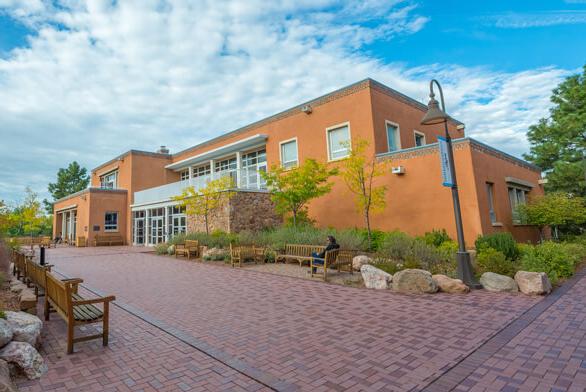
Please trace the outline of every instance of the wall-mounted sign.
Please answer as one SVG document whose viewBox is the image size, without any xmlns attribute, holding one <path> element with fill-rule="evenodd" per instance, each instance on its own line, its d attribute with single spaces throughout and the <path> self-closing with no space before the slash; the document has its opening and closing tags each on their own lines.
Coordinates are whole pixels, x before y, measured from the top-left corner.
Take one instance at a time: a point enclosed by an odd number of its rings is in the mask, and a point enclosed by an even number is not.
<svg viewBox="0 0 586 392">
<path fill-rule="evenodd" d="M 450 166 L 449 153 L 449 149 L 450 147 L 446 138 L 438 137 L 439 154 L 441 163 L 442 181 L 442 185 L 448 187 L 453 187 L 454 185 L 453 174 Z"/>
</svg>

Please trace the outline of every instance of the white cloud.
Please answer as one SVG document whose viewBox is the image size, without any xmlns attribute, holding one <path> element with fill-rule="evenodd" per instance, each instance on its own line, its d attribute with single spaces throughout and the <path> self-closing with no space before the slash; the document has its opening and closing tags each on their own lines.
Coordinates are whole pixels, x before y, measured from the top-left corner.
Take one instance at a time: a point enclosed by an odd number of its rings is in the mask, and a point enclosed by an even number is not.
<svg viewBox="0 0 586 392">
<path fill-rule="evenodd" d="M 543 27 L 559 25 L 567 25 L 582 24 L 586 23 L 586 11 L 576 10 L 578 11 L 557 11 L 533 13 L 510 13 L 494 16 L 487 18 L 487 21 L 499 28 L 508 28 L 519 29 L 537 27 Z"/>
<path fill-rule="evenodd" d="M 30 47 L 17 49 L 0 61 L 0 157 L 0 198 L 17 199 L 27 184 L 44 193 L 48 181 L 54 180 L 56 170 L 75 159 L 89 169 L 131 148 L 151 150 L 164 143 L 177 151 L 366 77 L 372 77 L 416 99 L 427 101 L 427 82 L 432 75 L 444 83 L 449 110 L 466 123 L 469 134 L 517 154 L 527 149 L 524 132 L 528 125 L 547 113 L 549 91 L 567 72 L 554 67 L 506 75 L 486 69 L 473 69 L 450 65 L 432 65 L 414 68 L 385 63 L 360 52 L 359 47 L 370 42 L 418 32 L 428 21 L 411 2 L 377 0 L 342 2 L 337 0 L 231 1 L 200 2 L 140 0 L 119 2 L 91 0 L 84 1 L 68 0 L 55 7 L 51 1 L 16 1 L 0 0 L 3 10 L 29 26 L 36 34 L 29 39 Z"/>
</svg>

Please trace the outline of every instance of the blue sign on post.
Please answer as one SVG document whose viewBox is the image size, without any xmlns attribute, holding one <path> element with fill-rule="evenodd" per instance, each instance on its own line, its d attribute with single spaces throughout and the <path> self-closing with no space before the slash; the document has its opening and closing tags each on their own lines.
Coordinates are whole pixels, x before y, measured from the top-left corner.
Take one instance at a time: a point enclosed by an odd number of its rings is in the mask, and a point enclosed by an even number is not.
<svg viewBox="0 0 586 392">
<path fill-rule="evenodd" d="M 438 137 L 439 152 L 441 163 L 442 181 L 442 185 L 446 187 L 454 187 L 453 174 L 450 166 L 449 153 L 449 145 L 447 139 L 443 137 Z"/>
</svg>

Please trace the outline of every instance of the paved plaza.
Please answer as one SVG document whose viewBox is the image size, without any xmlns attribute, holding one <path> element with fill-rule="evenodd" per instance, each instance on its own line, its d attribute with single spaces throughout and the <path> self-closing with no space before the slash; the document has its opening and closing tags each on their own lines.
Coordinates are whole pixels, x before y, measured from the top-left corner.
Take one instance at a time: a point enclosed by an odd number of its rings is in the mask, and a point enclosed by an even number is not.
<svg viewBox="0 0 586 392">
<path fill-rule="evenodd" d="M 48 260 L 62 275 L 84 278 L 84 290 L 118 296 L 111 317 L 110 347 L 103 349 L 98 341 L 77 344 L 73 355 L 65 355 L 65 325 L 55 314 L 45 326 L 43 351 L 49 361 L 49 373 L 39 381 L 24 381 L 19 385 L 22 391 L 157 391 L 216 390 L 392 391 L 445 390 L 504 391 L 561 390 L 583 391 L 586 384 L 586 318 L 585 314 L 586 278 L 581 275 L 546 299 L 510 294 L 489 293 L 482 290 L 465 295 L 406 295 L 327 284 L 320 282 L 154 255 L 141 248 L 110 247 L 106 248 L 61 248 L 48 250 Z"/>
</svg>

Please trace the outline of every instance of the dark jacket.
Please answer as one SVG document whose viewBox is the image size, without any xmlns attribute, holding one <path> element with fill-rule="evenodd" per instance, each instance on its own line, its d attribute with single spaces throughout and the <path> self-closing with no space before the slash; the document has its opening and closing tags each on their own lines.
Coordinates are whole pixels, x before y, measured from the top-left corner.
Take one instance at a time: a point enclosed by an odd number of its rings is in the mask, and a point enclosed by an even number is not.
<svg viewBox="0 0 586 392">
<path fill-rule="evenodd" d="M 331 250 L 338 249 L 340 248 L 339 244 L 335 243 L 331 243 L 326 246 L 325 250 L 318 254 L 318 257 L 323 259 L 325 256 L 326 252 Z"/>
</svg>

